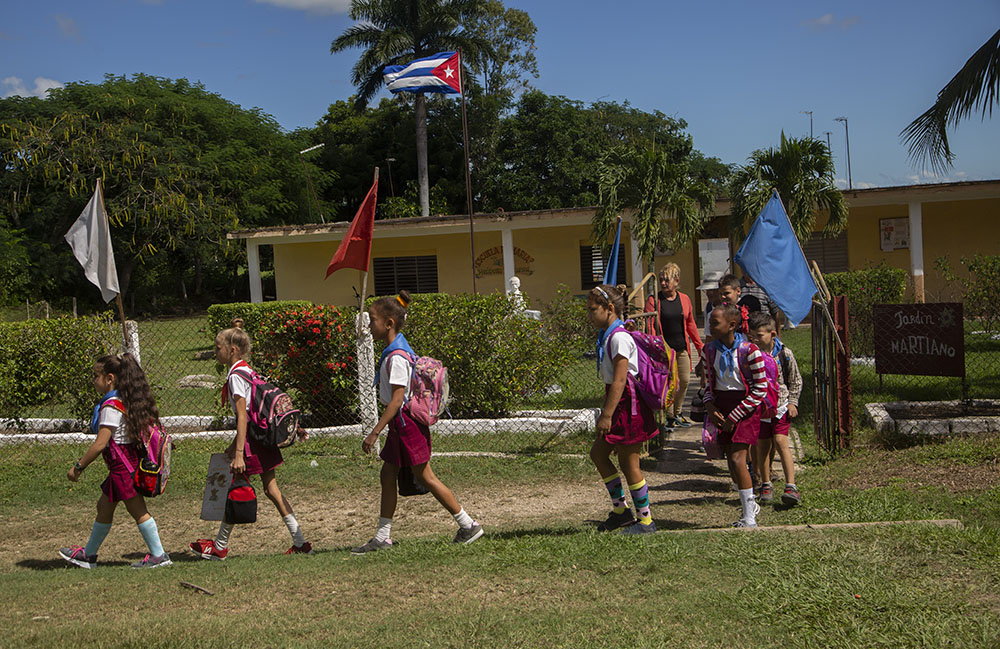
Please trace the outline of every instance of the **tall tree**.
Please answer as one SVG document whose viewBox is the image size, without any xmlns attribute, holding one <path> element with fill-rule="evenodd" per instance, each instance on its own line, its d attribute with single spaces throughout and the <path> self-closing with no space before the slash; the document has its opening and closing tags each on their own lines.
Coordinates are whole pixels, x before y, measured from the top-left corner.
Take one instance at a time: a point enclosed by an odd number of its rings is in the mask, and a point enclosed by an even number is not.
<svg viewBox="0 0 1000 649">
<path fill-rule="evenodd" d="M 363 110 L 384 82 L 383 71 L 387 65 L 398 65 L 442 51 L 462 49 L 465 60 L 462 65 L 474 66 L 493 55 L 491 45 L 478 36 L 469 32 L 464 25 L 482 14 L 486 0 L 352 0 L 349 16 L 357 22 L 331 43 L 331 54 L 355 47 L 365 49 L 352 70 L 352 81 L 357 87 L 356 109 Z M 429 216 L 429 184 L 427 162 L 427 120 L 426 103 L 423 94 L 416 94 L 414 101 L 416 125 L 417 171 L 422 215 Z"/>
<path fill-rule="evenodd" d="M 902 131 L 899 136 L 908 147 L 911 161 L 922 165 L 929 164 L 935 171 L 944 172 L 953 164 L 954 156 L 947 138 L 947 127 L 954 127 L 972 114 L 973 110 L 981 111 L 983 119 L 992 114 L 992 109 L 1000 96 L 1000 29 L 985 44 L 971 56 L 959 71 L 938 94 L 936 102 Z"/>
<path fill-rule="evenodd" d="M 755 150 L 746 164 L 737 168 L 730 182 L 731 209 L 730 228 L 733 235 L 742 241 L 748 226 L 757 216 L 771 197 L 772 188 L 778 190 L 796 235 L 802 241 L 808 239 L 814 229 L 817 212 L 822 209 L 828 211 L 829 215 L 824 231 L 830 234 L 838 233 L 847 227 L 848 209 L 842 191 L 835 186 L 833 162 L 827 144 L 813 138 L 787 138 L 782 131 L 779 149 Z"/>
<path fill-rule="evenodd" d="M 137 75 L 130 79 L 108 76 L 102 84 L 73 83 L 51 92 L 48 99 L 0 100 L 0 153 L 4 166 L 0 178 L 0 209 L 31 244 L 33 285 L 45 295 L 70 295 L 80 275 L 62 238 L 93 192 L 96 179 L 102 179 L 123 293 L 127 293 L 134 280 L 147 289 L 162 276 L 184 298 L 187 280 L 197 294 L 208 265 L 233 278 L 243 252 L 230 247 L 225 233 L 239 227 L 302 221 L 308 210 L 305 182 L 294 145 L 273 119 L 256 109 L 245 110 L 190 82 Z"/>
<path fill-rule="evenodd" d="M 631 220 L 632 236 L 637 240 L 639 256 L 645 261 L 646 268 L 650 268 L 657 247 L 676 248 L 686 244 L 699 234 L 705 221 L 714 207 L 714 193 L 711 184 L 695 176 L 691 166 L 692 143 L 690 136 L 674 131 L 670 139 L 663 137 L 659 143 L 647 141 L 626 141 L 612 147 L 602 155 L 597 169 L 600 189 L 599 206 L 593 221 L 593 234 L 596 241 L 606 242 L 616 226 L 618 216 L 627 209 L 632 211 Z"/>
</svg>

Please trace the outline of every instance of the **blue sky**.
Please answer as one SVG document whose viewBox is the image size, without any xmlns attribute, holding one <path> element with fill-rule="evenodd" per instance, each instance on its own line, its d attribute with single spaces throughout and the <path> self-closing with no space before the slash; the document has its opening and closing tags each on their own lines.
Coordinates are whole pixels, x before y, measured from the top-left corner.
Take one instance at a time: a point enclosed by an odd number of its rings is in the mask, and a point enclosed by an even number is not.
<svg viewBox="0 0 1000 649">
<path fill-rule="evenodd" d="M 799 111 L 812 110 L 815 137 L 829 130 L 839 179 L 846 186 L 845 133 L 836 116 L 849 118 L 852 179 L 857 187 L 1000 178 L 1000 156 L 996 156 L 1000 119 L 965 121 L 951 134 L 956 166 L 941 178 L 910 166 L 897 133 L 932 103 L 938 91 L 1000 26 L 1000 3 L 995 0 L 840 2 L 789 1 L 721 2 L 508 0 L 505 4 L 528 11 L 538 28 L 537 43 L 540 77 L 532 83 L 542 91 L 588 102 L 599 100 L 630 101 L 635 108 L 660 111 L 686 120 L 697 148 L 726 162 L 742 163 L 754 149 L 776 146 L 781 131 L 798 136 L 809 135 L 809 116 Z M 101 81 L 104 75 L 141 73 L 201 81 L 210 90 L 245 107 L 260 107 L 287 129 L 313 125 L 331 103 L 352 93 L 349 75 L 358 52 L 330 55 L 330 42 L 352 23 L 345 12 L 350 0 L 38 0 L 34 2 L 6 2 L 0 27 L 0 96 L 36 94 L 69 81 Z"/>
</svg>

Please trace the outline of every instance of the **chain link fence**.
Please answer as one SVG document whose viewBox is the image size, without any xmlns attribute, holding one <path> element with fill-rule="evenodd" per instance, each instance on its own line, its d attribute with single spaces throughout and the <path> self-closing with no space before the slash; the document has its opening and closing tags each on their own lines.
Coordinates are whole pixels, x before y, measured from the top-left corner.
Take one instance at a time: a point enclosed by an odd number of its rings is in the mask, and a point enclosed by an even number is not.
<svg viewBox="0 0 1000 649">
<path fill-rule="evenodd" d="M 996 432 L 1000 431 L 1000 331 L 988 321 L 967 313 L 962 303 L 929 303 L 925 304 L 875 304 L 869 309 L 852 310 L 850 314 L 852 381 L 855 412 L 885 440 L 894 444 L 914 442 L 936 437 Z"/>
<path fill-rule="evenodd" d="M 605 389 L 596 372 L 593 331 L 586 319 L 584 302 L 565 293 L 539 311 L 526 310 L 523 302 L 502 296 L 464 296 L 420 295 L 411 307 L 404 333 L 419 354 L 438 357 L 449 369 L 452 396 L 446 416 L 432 428 L 435 451 L 536 452 L 553 449 L 584 453 L 592 438 L 596 409 L 601 406 Z M 242 322 L 254 343 L 250 365 L 287 392 L 303 413 L 303 425 L 312 438 L 326 438 L 351 450 L 376 422 L 378 410 L 372 383 L 382 344 L 372 341 L 365 313 L 359 328 L 358 309 L 298 303 L 265 313 L 247 313 Z M 226 370 L 214 358 L 214 335 L 231 322 L 232 309 L 221 309 L 197 316 L 130 320 L 125 348 L 138 356 L 157 398 L 162 420 L 176 440 L 230 438 L 236 429 L 231 409 L 219 403 Z M 61 356 L 31 363 L 48 363 L 64 376 L 31 407 L 19 408 L 13 400 L 0 398 L 0 444 L 88 442 L 93 439 L 88 428 L 90 411 L 97 397 L 89 378 L 94 359 L 105 353 L 122 351 L 122 326 L 109 315 L 90 318 L 27 321 L 7 336 L 21 340 L 33 322 L 55 328 L 38 347 L 52 347 L 52 341 L 74 330 L 80 341 Z"/>
</svg>

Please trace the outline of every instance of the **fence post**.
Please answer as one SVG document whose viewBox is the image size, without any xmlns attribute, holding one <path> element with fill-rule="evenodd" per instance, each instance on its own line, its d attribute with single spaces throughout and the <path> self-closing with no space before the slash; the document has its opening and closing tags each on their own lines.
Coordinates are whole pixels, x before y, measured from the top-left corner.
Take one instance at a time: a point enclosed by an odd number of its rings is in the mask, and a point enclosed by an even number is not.
<svg viewBox="0 0 1000 649">
<path fill-rule="evenodd" d="M 837 433 L 839 438 L 837 444 L 837 449 L 850 449 L 852 440 L 853 424 L 850 352 L 849 319 L 849 305 L 847 296 L 835 296 L 832 301 L 833 315 L 836 327 L 833 333 L 840 336 L 844 346 L 842 350 L 835 347 L 834 351 L 836 358 L 838 421 Z"/>
<path fill-rule="evenodd" d="M 359 411 L 363 433 L 368 434 L 378 422 L 375 390 L 372 388 L 375 378 L 375 369 L 373 339 L 369 327 L 370 316 L 367 312 L 361 311 L 358 316 L 358 330 L 356 354 L 358 374 Z"/>
<path fill-rule="evenodd" d="M 124 343 L 124 352 L 129 353 L 134 357 L 137 363 L 141 366 L 140 348 L 139 344 L 138 327 L 138 322 L 131 320 L 127 320 L 125 326 L 127 337 Z"/>
</svg>

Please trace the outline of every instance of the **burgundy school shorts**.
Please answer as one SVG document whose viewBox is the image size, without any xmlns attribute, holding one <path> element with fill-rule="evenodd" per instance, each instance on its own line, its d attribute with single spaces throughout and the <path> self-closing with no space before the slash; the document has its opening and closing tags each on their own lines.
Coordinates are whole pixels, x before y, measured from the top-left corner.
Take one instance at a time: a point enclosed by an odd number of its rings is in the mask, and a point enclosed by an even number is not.
<svg viewBox="0 0 1000 649">
<path fill-rule="evenodd" d="M 604 435 L 605 441 L 613 445 L 628 446 L 644 442 L 656 436 L 659 432 L 652 409 L 646 404 L 638 394 L 634 394 L 634 386 L 632 380 L 626 380 L 622 395 L 612 416 L 610 431 Z M 611 386 L 606 384 L 606 395 L 610 390 Z M 633 409 L 633 394 L 636 402 Z"/>
<path fill-rule="evenodd" d="M 101 454 L 109 470 L 109 476 L 101 483 L 101 490 L 111 503 L 128 500 L 139 495 L 134 486 L 131 473 L 126 465 L 120 461 L 118 454 L 112 451 L 110 441 Z M 139 447 L 135 444 L 119 444 L 118 447 L 131 464 L 133 468 L 137 467 L 140 460 Z"/>
<path fill-rule="evenodd" d="M 399 413 L 391 419 L 388 426 L 389 430 L 383 447 L 380 453 L 381 460 L 399 467 L 420 465 L 429 461 L 431 457 L 431 441 L 429 427 L 414 421 L 404 409 L 400 409 Z"/>
<path fill-rule="evenodd" d="M 734 429 L 728 433 L 720 430 L 718 441 L 719 445 L 738 444 L 744 444 L 753 445 L 757 443 L 760 431 L 760 414 L 758 408 L 747 418 L 738 423 Z M 742 390 L 714 391 L 714 404 L 725 417 L 742 402 L 746 393 Z"/>
<path fill-rule="evenodd" d="M 267 446 L 263 445 L 247 437 L 244 453 L 244 459 L 246 467 L 245 475 L 261 475 L 264 471 L 274 469 L 283 463 L 283 458 L 281 452 L 277 447 Z"/>
<path fill-rule="evenodd" d="M 760 430 L 759 439 L 769 439 L 776 435 L 789 435 L 790 423 L 787 412 L 780 418 L 773 418 L 769 421 L 760 420 Z"/>
</svg>

